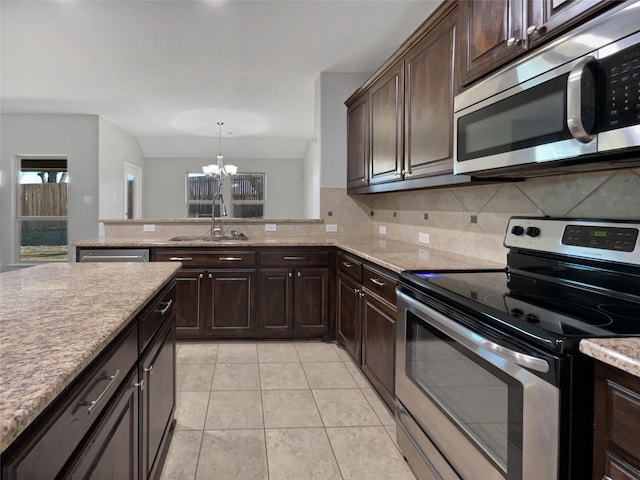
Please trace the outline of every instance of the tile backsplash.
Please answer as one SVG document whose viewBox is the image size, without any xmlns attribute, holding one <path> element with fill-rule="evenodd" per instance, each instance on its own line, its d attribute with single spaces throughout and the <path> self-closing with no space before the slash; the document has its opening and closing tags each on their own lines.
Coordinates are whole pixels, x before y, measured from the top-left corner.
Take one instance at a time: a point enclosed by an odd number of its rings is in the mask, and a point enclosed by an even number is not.
<svg viewBox="0 0 640 480">
<path fill-rule="evenodd" d="M 513 215 L 550 216 L 615 219 L 640 219 L 640 168 L 534 178 L 526 181 L 439 189 L 408 191 L 349 197 L 343 188 L 322 188 L 321 193 L 321 210 L 324 223 L 337 223 L 340 234 L 379 234 L 379 227 L 384 226 L 388 238 L 418 244 L 419 233 L 428 233 L 429 247 L 504 263 L 507 251 L 502 244 L 508 219 Z"/>
</svg>

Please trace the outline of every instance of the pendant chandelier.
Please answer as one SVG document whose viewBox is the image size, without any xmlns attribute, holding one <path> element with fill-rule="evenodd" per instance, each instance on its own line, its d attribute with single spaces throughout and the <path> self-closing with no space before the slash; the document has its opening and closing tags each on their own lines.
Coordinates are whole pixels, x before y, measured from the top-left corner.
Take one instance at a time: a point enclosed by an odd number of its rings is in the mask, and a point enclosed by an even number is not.
<svg viewBox="0 0 640 480">
<path fill-rule="evenodd" d="M 219 152 L 217 156 L 217 164 L 212 164 L 206 165 L 202 167 L 203 172 L 207 175 L 212 175 L 217 177 L 220 179 L 227 176 L 234 175 L 237 171 L 238 167 L 235 165 L 224 165 L 223 161 L 222 148 L 222 126 L 225 124 L 222 122 L 216 122 L 219 127 Z"/>
</svg>

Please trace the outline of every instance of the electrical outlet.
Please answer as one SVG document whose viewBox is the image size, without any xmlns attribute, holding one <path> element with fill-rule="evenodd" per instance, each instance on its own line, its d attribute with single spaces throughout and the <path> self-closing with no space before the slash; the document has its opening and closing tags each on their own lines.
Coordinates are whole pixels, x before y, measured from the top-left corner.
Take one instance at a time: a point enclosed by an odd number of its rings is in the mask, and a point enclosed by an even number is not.
<svg viewBox="0 0 640 480">
<path fill-rule="evenodd" d="M 337 224 L 326 224 L 326 232 L 336 232 L 338 231 L 338 227 Z"/>
<path fill-rule="evenodd" d="M 419 249 L 419 258 L 422 260 L 429 260 L 429 251 L 424 249 Z"/>
<path fill-rule="evenodd" d="M 386 234 L 386 226 L 379 226 L 379 234 L 384 235 Z"/>
<path fill-rule="evenodd" d="M 277 229 L 277 225 L 275 224 L 265 224 L 265 228 L 264 226 L 265 232 L 275 232 Z"/>
<path fill-rule="evenodd" d="M 146 232 L 155 232 L 156 228 L 155 229 L 155 224 L 144 224 L 143 227 L 143 231 Z"/>
<path fill-rule="evenodd" d="M 419 242 L 422 243 L 429 244 L 429 234 L 424 232 L 420 232 L 419 235 Z"/>
</svg>

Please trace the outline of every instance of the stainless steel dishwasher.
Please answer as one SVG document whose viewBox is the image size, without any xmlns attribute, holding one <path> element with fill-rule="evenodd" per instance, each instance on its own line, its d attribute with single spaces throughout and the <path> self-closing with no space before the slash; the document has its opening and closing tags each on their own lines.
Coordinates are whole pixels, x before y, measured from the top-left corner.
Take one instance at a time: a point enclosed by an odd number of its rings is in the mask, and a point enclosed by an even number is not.
<svg viewBox="0 0 640 480">
<path fill-rule="evenodd" d="M 77 262 L 149 262 L 149 249 L 139 248 L 141 249 L 78 249 Z"/>
</svg>

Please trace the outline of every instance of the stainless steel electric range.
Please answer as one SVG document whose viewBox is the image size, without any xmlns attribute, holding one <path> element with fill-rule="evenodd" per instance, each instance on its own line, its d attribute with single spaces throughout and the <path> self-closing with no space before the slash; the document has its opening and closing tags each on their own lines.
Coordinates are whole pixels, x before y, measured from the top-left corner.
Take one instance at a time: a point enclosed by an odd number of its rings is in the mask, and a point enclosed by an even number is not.
<svg viewBox="0 0 640 480">
<path fill-rule="evenodd" d="M 504 244 L 509 248 L 506 270 L 403 271 L 397 289 L 398 305 L 396 377 L 398 444 L 419 479 L 510 480 L 563 480 L 591 478 L 593 406 L 593 360 L 579 352 L 579 342 L 583 338 L 640 336 L 640 221 L 588 220 L 548 218 L 514 217 L 509 220 Z"/>
</svg>

